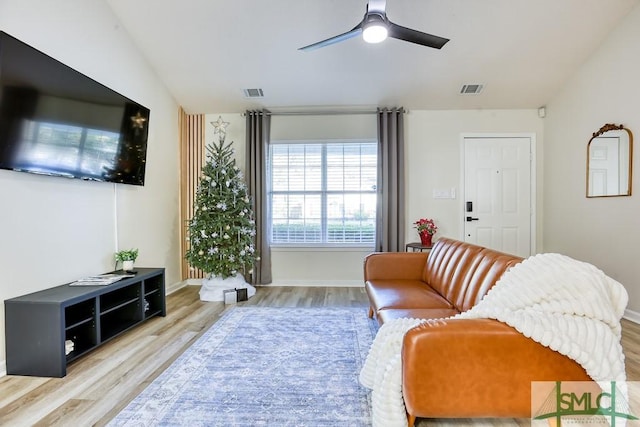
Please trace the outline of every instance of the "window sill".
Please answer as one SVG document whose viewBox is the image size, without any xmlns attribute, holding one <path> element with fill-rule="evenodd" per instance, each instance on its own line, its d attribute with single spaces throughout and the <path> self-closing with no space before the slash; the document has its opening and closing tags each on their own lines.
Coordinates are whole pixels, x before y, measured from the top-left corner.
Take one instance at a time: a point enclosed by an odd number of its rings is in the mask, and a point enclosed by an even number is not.
<svg viewBox="0 0 640 427">
<path fill-rule="evenodd" d="M 271 247 L 272 252 L 371 252 L 375 249 L 371 246 L 332 246 L 328 245 L 318 246 L 304 246 L 282 245 L 272 246 Z"/>
</svg>

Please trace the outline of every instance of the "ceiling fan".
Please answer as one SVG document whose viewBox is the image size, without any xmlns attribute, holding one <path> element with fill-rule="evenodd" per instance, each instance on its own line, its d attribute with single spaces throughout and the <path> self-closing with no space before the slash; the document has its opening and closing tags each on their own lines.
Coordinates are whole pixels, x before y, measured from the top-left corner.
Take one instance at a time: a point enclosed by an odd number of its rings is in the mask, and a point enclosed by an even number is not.
<svg viewBox="0 0 640 427">
<path fill-rule="evenodd" d="M 362 21 L 349 31 L 298 49 L 304 51 L 309 51 L 341 42 L 362 34 L 365 41 L 371 43 L 379 43 L 389 37 L 437 49 L 441 49 L 449 40 L 444 38 L 426 33 L 401 26 L 392 22 L 387 18 L 385 10 L 386 6 L 386 0 L 369 0 L 366 12 Z"/>
</svg>

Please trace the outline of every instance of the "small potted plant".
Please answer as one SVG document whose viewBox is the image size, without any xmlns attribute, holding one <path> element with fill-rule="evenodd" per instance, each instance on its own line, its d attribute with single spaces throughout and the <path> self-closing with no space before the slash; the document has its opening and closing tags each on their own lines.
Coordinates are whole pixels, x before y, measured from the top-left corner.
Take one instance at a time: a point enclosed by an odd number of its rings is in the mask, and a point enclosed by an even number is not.
<svg viewBox="0 0 640 427">
<path fill-rule="evenodd" d="M 435 224 L 434 219 L 422 218 L 415 222 L 414 221 L 414 225 L 418 232 L 421 240 L 422 245 L 427 246 L 432 246 L 432 237 L 436 232 L 438 228 Z"/>
<path fill-rule="evenodd" d="M 138 249 L 137 249 L 123 250 L 119 251 L 115 253 L 115 258 L 116 262 L 122 262 L 122 270 L 127 271 L 133 271 L 133 265 L 138 256 Z"/>
</svg>

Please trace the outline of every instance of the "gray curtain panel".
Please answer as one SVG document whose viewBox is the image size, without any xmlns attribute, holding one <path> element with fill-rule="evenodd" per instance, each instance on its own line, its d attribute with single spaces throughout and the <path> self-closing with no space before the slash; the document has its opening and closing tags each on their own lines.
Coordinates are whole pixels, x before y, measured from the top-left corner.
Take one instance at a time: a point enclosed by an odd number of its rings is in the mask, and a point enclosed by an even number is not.
<svg viewBox="0 0 640 427">
<path fill-rule="evenodd" d="M 267 159 L 270 140 L 270 113 L 266 110 L 257 110 L 255 111 L 246 111 L 246 177 L 249 194 L 253 199 L 253 204 L 256 227 L 255 247 L 260 258 L 254 267 L 251 279 L 251 284 L 267 284 L 272 282 L 271 261 L 271 249 L 269 243 L 269 231 L 270 227 L 268 211 L 267 176 Z"/>
<path fill-rule="evenodd" d="M 405 250 L 405 205 L 404 150 L 404 126 L 403 122 L 404 108 L 378 108 L 377 114 L 378 134 L 378 170 L 377 193 L 376 234 L 376 243 L 375 250 L 385 252 L 399 252 Z"/>
</svg>

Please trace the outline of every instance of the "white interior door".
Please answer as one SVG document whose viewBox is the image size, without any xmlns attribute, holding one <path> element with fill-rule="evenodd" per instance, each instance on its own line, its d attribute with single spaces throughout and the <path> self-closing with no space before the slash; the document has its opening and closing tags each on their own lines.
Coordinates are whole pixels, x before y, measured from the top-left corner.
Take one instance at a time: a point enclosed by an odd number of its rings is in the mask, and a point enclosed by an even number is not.
<svg viewBox="0 0 640 427">
<path fill-rule="evenodd" d="M 620 162 L 619 151 L 619 137 L 599 137 L 592 140 L 589 147 L 589 177 L 589 196 L 600 196 L 621 194 L 619 178 L 621 175 L 619 171 Z"/>
<path fill-rule="evenodd" d="M 532 143 L 530 137 L 464 137 L 464 240 L 466 241 L 524 257 L 531 255 L 532 205 L 531 195 Z"/>
</svg>

